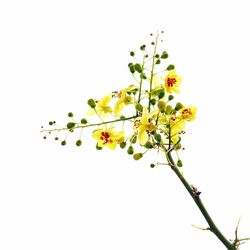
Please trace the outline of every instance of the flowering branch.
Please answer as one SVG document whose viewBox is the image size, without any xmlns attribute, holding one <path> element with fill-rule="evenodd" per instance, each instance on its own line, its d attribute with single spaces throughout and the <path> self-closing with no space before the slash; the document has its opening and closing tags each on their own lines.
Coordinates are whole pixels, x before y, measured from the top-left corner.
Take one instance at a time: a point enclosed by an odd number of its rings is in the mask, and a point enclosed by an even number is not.
<svg viewBox="0 0 250 250">
<path fill-rule="evenodd" d="M 61 127 L 54 121 L 49 121 L 49 129 L 43 127 L 41 132 L 45 133 L 44 138 L 53 133 L 56 133 L 55 140 L 59 140 L 59 134 L 66 133 L 60 144 L 65 146 L 68 136 L 76 130 L 80 129 L 80 134 L 76 141 L 76 146 L 80 147 L 82 144 L 82 130 L 88 128 L 95 128 L 92 132 L 92 136 L 96 141 L 96 149 L 101 151 L 104 147 L 114 150 L 118 146 L 123 149 L 136 160 L 140 160 L 145 154 L 151 150 L 155 150 L 163 152 L 166 157 L 167 163 L 158 163 L 158 165 L 169 165 L 191 196 L 197 206 L 208 223 L 209 227 L 201 230 L 208 230 L 215 234 L 228 250 L 237 250 L 241 244 L 244 244 L 249 238 L 238 239 L 238 224 L 235 233 L 235 240 L 231 241 L 227 240 L 218 228 L 210 216 L 202 202 L 200 196 L 201 192 L 196 188 L 188 183 L 179 170 L 183 165 L 179 152 L 183 149 L 181 142 L 182 137 L 185 132 L 186 124 L 196 119 L 196 107 L 188 105 L 184 105 L 180 102 L 174 102 L 174 95 L 180 92 L 179 88 L 182 81 L 181 77 L 177 74 L 174 65 L 162 66 L 168 57 L 167 51 L 159 52 L 158 49 L 159 39 L 161 34 L 157 33 L 154 40 L 150 43 L 152 47 L 146 50 L 146 45 L 139 46 L 142 53 L 142 64 L 133 50 L 130 54 L 134 61 L 128 64 L 128 68 L 133 77 L 134 83 L 125 88 L 113 91 L 98 99 L 90 98 L 87 103 L 90 109 L 85 113 L 89 118 L 84 117 L 77 122 L 72 112 L 68 112 L 68 116 L 71 120 L 65 126 Z M 153 168 L 157 165 L 153 163 L 149 165 Z M 130 111 L 130 115 L 125 115 L 126 111 Z M 124 128 L 127 123 L 129 126 L 127 130 Z M 177 160 L 175 161 L 172 155 L 174 153 Z M 89 119 L 94 121 L 89 122 Z"/>
</svg>

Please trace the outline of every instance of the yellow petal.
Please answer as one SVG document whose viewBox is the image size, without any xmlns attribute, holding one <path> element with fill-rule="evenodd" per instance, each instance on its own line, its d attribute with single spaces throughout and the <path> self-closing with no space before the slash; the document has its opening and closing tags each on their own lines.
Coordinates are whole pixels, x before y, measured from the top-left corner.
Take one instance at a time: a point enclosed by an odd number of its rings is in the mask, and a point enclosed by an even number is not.
<svg viewBox="0 0 250 250">
<path fill-rule="evenodd" d="M 148 140 L 148 135 L 144 126 L 140 126 L 138 130 L 138 140 L 141 145 L 145 145 Z"/>
</svg>

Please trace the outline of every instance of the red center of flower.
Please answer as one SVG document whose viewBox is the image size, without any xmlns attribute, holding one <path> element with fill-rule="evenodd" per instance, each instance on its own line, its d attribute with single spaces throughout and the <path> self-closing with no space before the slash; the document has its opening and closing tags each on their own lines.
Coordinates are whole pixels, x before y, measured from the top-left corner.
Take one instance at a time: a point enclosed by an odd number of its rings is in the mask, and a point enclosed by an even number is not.
<svg viewBox="0 0 250 250">
<path fill-rule="evenodd" d="M 167 78 L 167 83 L 168 87 L 174 87 L 172 86 L 176 83 L 176 79 L 174 78 Z"/>
<path fill-rule="evenodd" d="M 182 113 L 184 115 L 192 115 L 192 112 L 190 108 L 187 108 L 183 110 Z"/>
<path fill-rule="evenodd" d="M 110 143 L 112 143 L 113 142 L 111 138 L 110 139 L 110 134 L 107 132 L 102 132 L 101 135 L 100 139 L 103 140 L 103 144 Z"/>
</svg>

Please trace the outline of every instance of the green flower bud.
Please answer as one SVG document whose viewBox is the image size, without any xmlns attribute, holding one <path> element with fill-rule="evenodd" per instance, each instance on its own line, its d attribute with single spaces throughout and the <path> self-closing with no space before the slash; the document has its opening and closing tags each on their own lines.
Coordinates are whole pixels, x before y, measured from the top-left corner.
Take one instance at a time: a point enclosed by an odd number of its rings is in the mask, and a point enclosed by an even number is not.
<svg viewBox="0 0 250 250">
<path fill-rule="evenodd" d="M 120 142 L 120 148 L 124 149 L 126 146 L 126 142 L 122 142 L 121 144 Z"/>
<path fill-rule="evenodd" d="M 77 140 L 76 142 L 76 146 L 78 146 L 78 147 L 82 145 L 82 141 L 81 140 Z"/>
<path fill-rule="evenodd" d="M 168 53 L 165 51 L 164 51 L 161 56 L 162 59 L 167 59 L 168 57 Z"/>
<path fill-rule="evenodd" d="M 160 64 L 161 62 L 160 58 L 159 60 L 158 58 L 155 63 L 156 64 Z"/>
<path fill-rule="evenodd" d="M 180 148 L 182 147 L 181 143 L 179 143 L 175 146 L 176 150 L 182 149 Z"/>
<path fill-rule="evenodd" d="M 168 98 L 169 102 L 170 101 L 174 99 L 174 96 L 173 95 L 169 95 Z"/>
<path fill-rule="evenodd" d="M 73 113 L 71 112 L 69 112 L 68 115 L 68 117 L 73 117 Z"/>
<path fill-rule="evenodd" d="M 175 107 L 175 110 L 178 111 L 182 108 L 183 108 L 183 107 L 182 103 L 178 102 Z"/>
<path fill-rule="evenodd" d="M 159 58 L 160 57 L 158 53 L 157 55 L 156 53 L 155 58 Z"/>
<path fill-rule="evenodd" d="M 138 64 L 138 63 L 134 65 L 135 70 L 139 73 L 141 73 L 142 72 L 142 68 L 140 64 Z"/>
<path fill-rule="evenodd" d="M 74 122 L 70 122 L 67 124 L 67 128 L 70 129 L 74 128 L 75 127 L 75 123 Z"/>
<path fill-rule="evenodd" d="M 129 146 L 128 150 L 127 151 L 128 154 L 132 155 L 134 152 L 134 150 L 132 146 Z"/>
<path fill-rule="evenodd" d="M 126 118 L 126 117 L 122 115 L 123 116 L 120 116 L 121 121 L 122 120 L 125 120 Z"/>
<path fill-rule="evenodd" d="M 137 140 L 137 136 L 136 135 L 132 136 L 132 138 L 130 140 L 131 143 L 134 144 L 135 144 Z"/>
<path fill-rule="evenodd" d="M 154 137 L 156 141 L 160 143 L 161 141 L 161 135 L 159 134 L 154 134 Z"/>
<path fill-rule="evenodd" d="M 157 105 L 160 112 L 164 112 L 166 108 L 166 103 L 163 101 L 159 101 Z"/>
<path fill-rule="evenodd" d="M 135 107 L 136 111 L 142 112 L 143 111 L 143 107 L 139 102 L 138 105 L 137 103 Z"/>
<path fill-rule="evenodd" d="M 66 145 L 66 141 L 65 140 L 61 142 L 61 145 L 64 146 Z"/>
<path fill-rule="evenodd" d="M 175 66 L 171 64 L 167 67 L 168 72 L 169 71 L 175 69 Z"/>
<path fill-rule="evenodd" d="M 95 103 L 94 99 L 89 99 L 87 103 L 88 103 L 88 104 L 91 108 L 95 108 L 96 106 L 96 101 Z"/>
<path fill-rule="evenodd" d="M 131 55 L 132 57 L 135 55 L 134 51 L 131 51 L 130 53 L 130 57 Z"/>
<path fill-rule="evenodd" d="M 168 114 L 170 114 L 172 110 L 172 106 L 171 105 L 167 105 L 166 108 L 166 114 L 170 115 Z"/>
<path fill-rule="evenodd" d="M 51 126 L 54 124 L 51 120 L 49 123 L 50 127 Z"/>
<path fill-rule="evenodd" d="M 138 160 L 142 158 L 143 156 L 143 154 L 141 153 L 137 153 L 133 155 L 134 160 Z"/>
<path fill-rule="evenodd" d="M 179 159 L 177 162 L 177 166 L 180 167 L 184 166 L 183 165 L 181 160 Z"/>
<path fill-rule="evenodd" d="M 96 150 L 102 150 L 102 147 L 98 146 L 98 144 L 96 144 Z"/>
<path fill-rule="evenodd" d="M 164 91 L 160 91 L 158 95 L 158 98 L 161 99 L 165 96 L 165 92 Z"/>
<path fill-rule="evenodd" d="M 88 123 L 87 119 L 83 118 L 81 120 L 81 124 L 87 124 Z"/>
<path fill-rule="evenodd" d="M 150 100 L 150 103 L 153 105 L 157 104 L 156 103 L 156 98 L 155 100 L 154 98 Z"/>
<path fill-rule="evenodd" d="M 149 141 L 148 140 L 144 146 L 144 147 L 148 149 L 152 149 L 153 148 L 153 144 Z"/>
<path fill-rule="evenodd" d="M 153 168 L 155 167 L 155 164 L 151 163 L 153 164 L 150 164 L 150 167 Z"/>
<path fill-rule="evenodd" d="M 135 68 L 133 64 L 129 66 L 129 69 L 132 74 L 136 73 L 135 72 Z"/>
<path fill-rule="evenodd" d="M 56 137 L 55 136 L 55 140 L 58 140 L 60 138 Z"/>
</svg>

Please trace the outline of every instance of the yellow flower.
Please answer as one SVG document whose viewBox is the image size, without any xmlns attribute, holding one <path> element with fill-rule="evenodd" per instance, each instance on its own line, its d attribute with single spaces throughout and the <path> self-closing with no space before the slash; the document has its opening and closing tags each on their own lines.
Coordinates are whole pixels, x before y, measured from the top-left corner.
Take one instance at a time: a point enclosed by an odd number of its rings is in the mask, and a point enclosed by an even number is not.
<svg viewBox="0 0 250 250">
<path fill-rule="evenodd" d="M 133 86 L 127 87 L 129 88 L 122 89 L 118 95 L 119 99 L 116 103 L 114 107 L 114 112 L 115 116 L 120 116 L 120 112 L 124 109 L 126 105 L 132 104 L 132 97 L 129 95 L 127 95 L 127 92 L 131 91 L 137 88 L 138 87 L 131 85 Z"/>
<path fill-rule="evenodd" d="M 179 134 L 184 131 L 185 127 L 185 120 L 183 120 L 174 116 L 171 116 L 170 121 L 171 119 L 170 124 L 170 133 L 172 142 L 176 144 L 179 140 Z"/>
<path fill-rule="evenodd" d="M 142 116 L 140 119 L 136 120 L 135 125 L 136 128 L 138 128 L 138 140 L 141 145 L 145 145 L 149 138 L 148 136 L 148 132 L 152 132 L 156 130 L 157 128 L 158 127 L 151 122 L 149 120 L 153 114 L 147 114 L 147 109 L 145 106 L 143 109 Z"/>
<path fill-rule="evenodd" d="M 196 114 L 197 108 L 192 106 L 188 107 L 185 107 L 183 108 L 179 111 L 181 115 L 182 119 L 189 121 L 191 121 L 195 119 L 196 118 Z"/>
<path fill-rule="evenodd" d="M 124 131 L 114 131 L 114 127 L 109 128 L 111 129 L 100 129 L 93 131 L 92 136 L 98 141 L 97 143 L 99 147 L 107 147 L 113 150 L 116 148 L 116 145 L 122 143 L 124 140 Z"/>
<path fill-rule="evenodd" d="M 181 82 L 181 77 L 177 75 L 175 70 L 171 70 L 168 74 L 165 79 L 165 86 L 166 90 L 168 93 L 172 93 L 173 92 L 178 93 L 180 92 L 179 87 L 179 86 Z"/>
<path fill-rule="evenodd" d="M 107 114 L 112 113 L 112 109 L 108 104 L 112 99 L 113 98 L 109 95 L 107 96 L 106 96 L 102 98 L 98 101 L 95 109 L 98 114 L 99 115 L 102 117 L 106 116 Z M 90 109 L 87 114 L 90 115 L 94 115 L 96 114 L 94 110 L 94 109 Z"/>
</svg>

